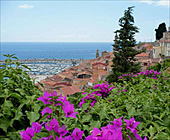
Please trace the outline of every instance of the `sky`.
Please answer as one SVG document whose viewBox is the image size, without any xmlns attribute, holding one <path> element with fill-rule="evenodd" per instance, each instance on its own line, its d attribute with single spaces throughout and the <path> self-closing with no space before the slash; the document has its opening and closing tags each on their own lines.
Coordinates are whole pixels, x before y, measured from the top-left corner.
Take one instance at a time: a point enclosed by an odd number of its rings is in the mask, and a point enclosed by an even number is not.
<svg viewBox="0 0 170 140">
<path fill-rule="evenodd" d="M 139 28 L 139 33 L 137 33 L 135 37 L 137 41 L 145 41 L 149 42 L 151 41 L 155 41 L 155 30 L 161 23 L 165 22 L 167 29 L 170 24 L 170 4 L 169 0 L 120 0 L 104 1 L 98 0 L 90 1 L 80 0 L 70 1 L 66 0 L 62 1 L 53 0 L 49 1 L 36 1 L 32 0 L 28 1 L 24 1 L 20 0 L 16 1 L 9 1 L 1 0 L 1 28 L 0 33 L 1 31 L 0 41 L 3 42 L 112 42 L 115 35 L 114 32 L 120 28 L 118 20 L 123 16 L 125 10 L 130 6 L 135 6 L 133 14 L 135 20 L 135 24 L 133 24 Z"/>
</svg>

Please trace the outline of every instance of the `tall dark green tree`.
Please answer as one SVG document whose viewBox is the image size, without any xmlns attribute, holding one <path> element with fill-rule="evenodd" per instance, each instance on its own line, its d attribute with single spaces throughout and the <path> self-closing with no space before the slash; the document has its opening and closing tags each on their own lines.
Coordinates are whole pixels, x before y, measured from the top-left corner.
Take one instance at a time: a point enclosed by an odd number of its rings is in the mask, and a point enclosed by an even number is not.
<svg viewBox="0 0 170 140">
<path fill-rule="evenodd" d="M 161 23 L 158 28 L 159 29 L 155 29 L 156 33 L 156 40 L 160 40 L 163 36 L 163 32 L 166 32 L 167 31 L 166 26 L 166 24 L 165 23 Z"/>
<path fill-rule="evenodd" d="M 115 32 L 117 36 L 115 40 L 114 39 L 113 49 L 114 49 L 113 53 L 115 57 L 113 58 L 112 73 L 108 76 L 107 80 L 110 82 L 117 81 L 119 76 L 124 73 L 128 73 L 132 72 L 136 73 L 136 72 L 140 71 L 141 66 L 140 65 L 135 58 L 135 56 L 141 52 L 136 50 L 133 48 L 136 44 L 136 41 L 134 37 L 136 35 L 134 34 L 140 32 L 138 31 L 139 29 L 135 26 L 134 25 L 134 17 L 132 16 L 132 12 L 134 7 L 128 7 L 128 9 L 124 11 L 124 16 L 119 19 L 119 23 L 120 29 L 115 31 Z"/>
</svg>

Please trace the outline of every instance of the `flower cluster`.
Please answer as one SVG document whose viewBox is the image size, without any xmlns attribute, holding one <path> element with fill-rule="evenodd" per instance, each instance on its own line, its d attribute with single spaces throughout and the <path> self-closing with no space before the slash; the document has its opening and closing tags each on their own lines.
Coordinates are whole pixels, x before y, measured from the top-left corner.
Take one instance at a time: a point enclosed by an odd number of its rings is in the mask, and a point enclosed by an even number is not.
<svg viewBox="0 0 170 140">
<path fill-rule="evenodd" d="M 102 129 L 95 128 L 94 126 L 92 133 L 91 131 L 91 135 L 88 136 L 84 139 L 89 140 L 123 140 L 124 138 L 123 139 L 122 128 L 123 128 L 122 123 L 122 117 L 118 118 L 120 119 L 114 119 L 114 121 L 113 121 L 106 126 L 101 128 Z M 142 139 L 139 134 L 137 134 L 136 126 L 137 128 L 137 125 L 141 122 L 136 122 L 134 118 L 134 117 L 129 120 L 124 120 L 126 123 L 126 129 L 129 129 L 137 140 L 142 140 Z M 145 140 L 147 140 L 146 136 L 144 139 Z M 131 138 L 130 136 L 127 137 Z"/>
<path fill-rule="evenodd" d="M 22 140 L 31 140 L 32 138 L 33 136 L 34 138 L 35 133 L 39 133 L 41 130 L 43 124 L 39 124 L 38 122 L 33 122 L 31 128 L 28 127 L 25 131 L 21 131 L 20 133 Z"/>
<path fill-rule="evenodd" d="M 90 135 L 86 137 L 85 136 L 85 140 L 111 140 L 109 139 L 116 140 L 123 140 L 122 127 L 123 129 L 122 120 L 123 117 L 118 118 L 120 119 L 114 119 L 114 121 L 110 122 L 107 126 L 103 127 L 100 129 L 94 127 Z M 49 140 L 53 139 L 58 140 L 81 140 L 84 132 L 77 128 L 76 127 L 72 133 L 66 130 L 65 126 L 64 124 L 61 128 L 59 125 L 58 121 L 54 118 L 52 120 L 46 123 L 45 124 L 45 129 L 50 132 L 51 131 L 55 132 L 54 135 L 51 135 L 47 137 L 41 137 L 41 139 L 39 140 Z M 43 124 L 41 124 L 37 122 L 33 122 L 31 128 L 27 127 L 26 131 L 21 131 L 20 134 L 22 138 L 22 140 L 30 140 L 33 138 L 34 138 L 35 133 L 39 133 L 41 130 Z M 126 128 L 128 131 L 128 128 L 137 140 L 142 140 L 142 139 L 138 133 L 137 135 L 137 131 L 136 128 L 140 122 L 136 122 L 134 118 L 133 116 L 130 120 L 124 120 L 126 123 Z M 143 140 L 147 140 L 146 136 Z M 130 137 L 132 136 L 128 135 L 129 138 L 132 138 Z"/>
<path fill-rule="evenodd" d="M 103 84 L 98 84 L 94 86 L 94 89 L 99 89 L 99 90 L 94 92 L 96 95 L 101 96 L 103 97 L 101 98 L 105 98 L 110 94 L 111 90 L 115 87 L 111 86 L 110 88 L 110 84 L 109 86 L 108 82 L 103 82 Z"/>
<path fill-rule="evenodd" d="M 122 79 L 123 77 L 130 78 L 137 77 L 139 75 L 143 75 L 148 77 L 152 77 L 153 79 L 157 79 L 157 76 L 161 74 L 161 72 L 154 71 L 152 68 L 151 70 L 147 70 L 144 72 L 142 71 L 136 74 L 133 73 L 129 74 L 123 74 L 117 78 Z"/>
<path fill-rule="evenodd" d="M 67 118 L 68 117 L 76 118 L 76 113 L 78 113 L 74 111 L 74 107 L 72 103 L 71 105 L 70 102 L 66 100 L 66 97 L 64 97 L 61 95 L 57 96 L 59 95 L 55 92 L 50 94 L 49 93 L 45 91 L 45 92 L 43 96 L 38 98 L 38 100 L 40 100 L 45 104 L 52 104 L 50 105 L 54 104 L 54 106 L 62 106 L 62 108 Z M 51 114 L 52 113 L 52 109 L 48 107 L 46 107 L 46 109 L 45 107 L 41 113 L 42 113 L 42 115 L 43 117 L 45 113 Z M 55 100 L 56 103 L 53 102 L 55 101 L 50 101 L 54 98 L 52 97 L 58 97 Z"/>
<path fill-rule="evenodd" d="M 44 125 L 45 130 L 49 132 L 55 132 L 57 135 L 55 137 L 52 135 L 49 137 L 42 137 L 41 140 L 45 140 L 49 139 L 50 140 L 52 138 L 56 140 L 61 140 L 65 139 L 72 140 L 73 138 L 79 140 L 82 138 L 83 132 L 84 131 L 81 131 L 77 128 L 76 127 L 72 134 L 70 134 L 70 132 L 66 130 L 65 126 L 64 124 L 61 128 L 59 125 L 59 122 L 54 118 L 56 117 L 52 117 L 52 113 L 54 110 L 49 107 L 45 107 L 41 113 L 43 117 L 46 114 L 50 114 L 46 117 L 49 118 L 50 118 L 51 115 L 51 120 L 46 122 L 44 122 L 41 124 L 37 122 L 33 122 L 31 128 L 28 127 L 25 131 L 21 131 L 20 134 L 23 140 L 31 140 L 35 135 L 35 133 L 39 133 L 40 132 L 43 125 Z M 45 92 L 43 96 L 39 97 L 40 98 L 36 99 L 41 101 L 46 105 L 57 106 L 61 106 L 63 111 L 64 111 L 66 119 L 67 118 L 69 117 L 76 118 L 76 113 L 78 113 L 74 111 L 74 107 L 72 103 L 71 105 L 70 102 L 66 100 L 66 97 L 64 97 L 61 95 L 59 95 L 55 92 L 50 94 L 47 92 Z"/>
<path fill-rule="evenodd" d="M 61 127 L 59 127 L 59 125 L 58 121 L 54 118 L 53 117 L 52 121 L 50 121 L 46 123 L 45 124 L 45 129 L 50 132 L 50 131 L 54 131 L 55 133 L 55 135 L 51 135 L 48 137 L 42 137 L 38 140 L 48 140 L 52 139 L 59 140 L 81 140 L 83 135 L 83 131 L 82 131 L 77 128 L 76 127 L 72 133 L 70 133 L 70 132 L 66 130 L 65 125 L 64 125 Z M 28 127 L 26 130 L 27 131 L 21 131 L 20 133 L 22 140 L 31 140 L 33 137 L 34 139 L 35 133 L 39 133 L 41 130 L 43 124 L 39 124 L 38 122 L 33 122 L 31 128 Z"/>
<path fill-rule="evenodd" d="M 111 88 L 110 85 L 106 82 L 102 83 L 104 84 L 98 84 L 94 86 L 94 89 L 98 89 L 90 94 L 84 93 L 81 94 L 88 94 L 83 98 L 82 98 L 80 102 L 79 107 L 83 107 L 82 106 L 85 102 L 86 104 L 86 100 L 91 100 L 90 107 L 93 107 L 94 105 L 97 101 L 97 98 L 96 100 L 95 95 L 99 96 L 100 97 L 105 98 L 109 95 L 111 91 L 114 87 L 112 86 Z"/>
</svg>

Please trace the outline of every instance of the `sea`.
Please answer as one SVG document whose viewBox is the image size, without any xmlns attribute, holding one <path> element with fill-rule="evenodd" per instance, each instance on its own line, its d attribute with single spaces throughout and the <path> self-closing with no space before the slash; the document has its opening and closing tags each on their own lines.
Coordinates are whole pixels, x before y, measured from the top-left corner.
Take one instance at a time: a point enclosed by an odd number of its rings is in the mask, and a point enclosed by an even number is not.
<svg viewBox="0 0 170 140">
<path fill-rule="evenodd" d="M 101 56 L 101 52 L 106 51 L 111 52 L 113 49 L 112 44 L 114 43 L 110 42 L 1 42 L 0 45 L 0 60 L 4 60 L 7 58 L 2 55 L 7 54 L 13 54 L 20 59 L 94 59 L 96 56 L 96 52 L 98 48 Z"/>
</svg>

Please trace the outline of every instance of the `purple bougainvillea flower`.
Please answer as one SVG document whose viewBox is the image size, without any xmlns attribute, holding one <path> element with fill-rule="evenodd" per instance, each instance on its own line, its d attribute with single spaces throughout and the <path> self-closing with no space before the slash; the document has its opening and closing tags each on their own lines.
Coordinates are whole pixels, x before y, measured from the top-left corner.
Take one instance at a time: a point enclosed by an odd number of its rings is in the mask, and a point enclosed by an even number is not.
<svg viewBox="0 0 170 140">
<path fill-rule="evenodd" d="M 92 132 L 92 136 L 95 138 L 96 137 L 102 137 L 102 133 L 99 129 L 94 127 Z"/>
<path fill-rule="evenodd" d="M 117 77 L 120 79 L 122 79 L 122 76 Z"/>
<path fill-rule="evenodd" d="M 44 94 L 44 95 L 38 98 L 37 100 L 41 100 L 44 104 L 49 104 L 49 102 L 48 102 L 51 98 L 48 97 L 51 96 L 46 90 Z"/>
<path fill-rule="evenodd" d="M 63 125 L 63 127 L 58 129 L 58 134 L 59 132 L 60 136 L 64 136 L 68 133 L 70 132 L 65 129 L 65 125 Z"/>
<path fill-rule="evenodd" d="M 85 140 L 93 140 L 93 136 L 91 135 L 90 135 L 86 137 Z"/>
<path fill-rule="evenodd" d="M 31 140 L 34 135 L 34 130 L 33 129 L 28 127 L 25 131 L 21 131 L 20 133 L 22 140 Z"/>
<path fill-rule="evenodd" d="M 112 140 L 113 138 L 113 130 L 109 129 L 104 129 L 102 133 L 102 139 L 107 140 Z"/>
<path fill-rule="evenodd" d="M 133 77 L 137 77 L 136 73 L 134 76 L 133 74 Z"/>
<path fill-rule="evenodd" d="M 41 130 L 43 124 L 39 124 L 38 122 L 33 122 L 31 127 L 35 133 L 39 133 Z"/>
<path fill-rule="evenodd" d="M 121 130 L 123 128 L 119 128 L 115 130 L 104 130 L 103 135 L 103 139 L 106 140 L 106 139 L 109 140 L 123 140 L 123 136 Z"/>
<path fill-rule="evenodd" d="M 123 136 L 121 130 L 123 128 L 120 128 L 116 129 L 113 133 L 113 140 L 123 140 Z"/>
<path fill-rule="evenodd" d="M 76 113 L 78 113 L 74 111 L 74 107 L 72 103 L 70 106 L 70 104 L 66 106 L 64 104 L 63 108 L 64 112 L 67 118 L 69 117 L 76 118 Z"/>
<path fill-rule="evenodd" d="M 84 98 L 82 98 L 80 102 L 79 106 L 81 109 L 82 106 L 85 102 Z"/>
<path fill-rule="evenodd" d="M 63 103 L 59 103 L 55 104 L 58 105 L 63 106 L 65 104 L 69 104 L 71 102 L 67 101 L 66 95 L 64 98 L 61 94 L 58 99 L 55 100 L 58 101 L 62 102 Z"/>
<path fill-rule="evenodd" d="M 52 92 L 50 96 L 58 96 L 57 92 L 55 90 L 53 93 Z"/>
<path fill-rule="evenodd" d="M 126 89 L 124 89 L 121 91 L 127 92 Z"/>
<path fill-rule="evenodd" d="M 47 131 L 49 131 L 54 130 L 57 134 L 59 126 L 59 123 L 58 122 L 54 117 L 52 121 L 49 121 L 49 126 L 48 123 L 45 123 L 45 127 Z"/>
<path fill-rule="evenodd" d="M 157 89 L 157 87 L 155 86 L 156 91 Z"/>
<path fill-rule="evenodd" d="M 74 139 L 75 140 L 81 140 L 83 135 L 83 131 L 82 131 L 77 128 L 75 128 L 72 134 L 72 135 Z"/>
<path fill-rule="evenodd" d="M 115 120 L 111 123 L 113 123 L 113 127 L 116 129 L 121 127 L 122 125 L 122 120 L 120 120 L 124 117 L 123 116 L 118 119 L 113 119 Z"/>
<path fill-rule="evenodd" d="M 52 113 L 52 109 L 51 109 L 48 107 L 46 107 L 46 109 L 45 107 L 41 113 L 42 113 L 42 115 L 43 117 L 45 113 L 47 113 L 51 114 Z"/>
<path fill-rule="evenodd" d="M 136 140 L 142 140 L 142 139 L 138 133 L 137 135 L 137 130 L 135 128 L 132 133 L 134 134 Z"/>
<path fill-rule="evenodd" d="M 147 137 L 145 135 L 144 140 L 147 140 Z"/>
<path fill-rule="evenodd" d="M 90 105 L 92 108 L 97 101 L 95 98 L 90 104 Z"/>
<path fill-rule="evenodd" d="M 127 124 L 126 128 L 131 130 L 132 134 L 134 130 L 136 127 L 137 127 L 140 122 L 136 122 L 133 116 L 130 120 L 128 120 L 124 119 L 124 120 Z"/>
<path fill-rule="evenodd" d="M 73 138 L 69 135 L 70 136 L 67 136 L 63 139 L 66 140 L 73 140 Z"/>
</svg>

